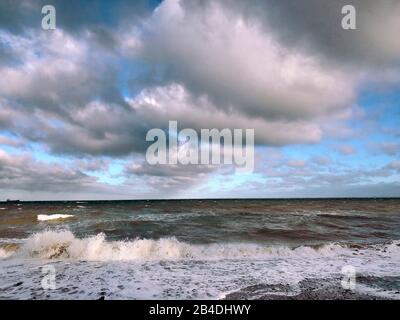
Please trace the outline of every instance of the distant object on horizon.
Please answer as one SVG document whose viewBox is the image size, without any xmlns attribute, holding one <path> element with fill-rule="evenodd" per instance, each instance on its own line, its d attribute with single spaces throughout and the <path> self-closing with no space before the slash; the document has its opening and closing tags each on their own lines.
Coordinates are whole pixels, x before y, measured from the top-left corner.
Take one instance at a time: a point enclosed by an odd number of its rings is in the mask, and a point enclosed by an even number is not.
<svg viewBox="0 0 400 320">
<path fill-rule="evenodd" d="M 21 201 L 19 200 L 15 200 L 7 199 L 6 202 L 9 203 L 18 203 Z"/>
</svg>

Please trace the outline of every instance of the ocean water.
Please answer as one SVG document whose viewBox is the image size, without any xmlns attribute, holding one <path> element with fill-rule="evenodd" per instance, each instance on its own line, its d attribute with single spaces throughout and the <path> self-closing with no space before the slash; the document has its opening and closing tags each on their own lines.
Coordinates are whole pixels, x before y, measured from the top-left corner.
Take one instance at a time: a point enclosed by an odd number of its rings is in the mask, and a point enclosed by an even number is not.
<svg viewBox="0 0 400 320">
<path fill-rule="evenodd" d="M 323 284 L 330 281 L 339 287 L 345 275 L 344 268 L 351 266 L 355 272 L 356 285 L 351 290 L 358 294 L 366 294 L 379 298 L 400 299 L 400 199 L 347 199 L 283 200 L 213 200 L 36 202 L 0 203 L 0 299 L 220 299 L 240 292 L 239 298 L 256 299 L 269 294 L 297 296 L 305 280 Z M 42 286 L 49 267 L 54 270 L 55 287 L 46 289 Z"/>
</svg>

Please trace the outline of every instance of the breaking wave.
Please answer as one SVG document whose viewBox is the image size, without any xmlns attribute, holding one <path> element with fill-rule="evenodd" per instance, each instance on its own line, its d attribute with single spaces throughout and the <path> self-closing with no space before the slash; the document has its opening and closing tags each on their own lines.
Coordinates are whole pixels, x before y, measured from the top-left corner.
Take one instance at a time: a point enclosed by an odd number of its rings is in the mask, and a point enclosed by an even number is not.
<svg viewBox="0 0 400 320">
<path fill-rule="evenodd" d="M 400 253 L 400 241 L 395 241 L 390 244 L 361 249 L 333 243 L 319 246 L 302 246 L 295 248 L 283 246 L 266 246 L 248 243 L 227 243 L 200 245 L 194 245 L 179 241 L 174 237 L 155 240 L 149 239 L 140 239 L 121 241 L 106 241 L 104 233 L 81 239 L 77 238 L 69 231 L 46 231 L 32 235 L 26 240 L 19 251 L 25 256 L 46 259 L 66 259 L 96 261 L 136 261 L 173 260 L 205 260 L 250 259 L 270 259 L 283 257 L 304 258 L 314 258 L 327 256 L 350 255 L 359 250 L 376 250 L 386 254 Z"/>
<path fill-rule="evenodd" d="M 0 241 L 0 259 L 5 259 L 12 256 L 18 249 L 19 248 L 19 244 L 15 243 L 1 243 Z"/>
<path fill-rule="evenodd" d="M 14 253 L 11 251 L 9 251 L 2 248 L 0 248 L 0 259 L 4 259 L 9 257 Z"/>
</svg>

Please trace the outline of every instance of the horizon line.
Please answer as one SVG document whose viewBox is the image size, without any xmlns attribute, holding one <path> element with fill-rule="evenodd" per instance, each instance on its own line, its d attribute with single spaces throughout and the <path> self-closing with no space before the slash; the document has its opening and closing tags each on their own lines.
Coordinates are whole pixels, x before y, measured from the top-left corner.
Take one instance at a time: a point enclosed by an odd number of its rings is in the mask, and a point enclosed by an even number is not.
<svg viewBox="0 0 400 320">
<path fill-rule="evenodd" d="M 145 198 L 137 199 L 100 199 L 84 199 L 64 200 L 60 199 L 54 200 L 24 200 L 14 199 L 0 200 L 0 203 L 17 203 L 26 202 L 24 203 L 33 202 L 96 202 L 137 201 L 191 201 L 195 200 L 208 201 L 241 200 L 367 200 L 374 199 L 385 200 L 391 199 L 395 200 L 399 199 L 400 201 L 400 196 L 367 196 L 363 197 L 263 197 L 241 198 L 165 198 L 143 199 Z"/>
</svg>

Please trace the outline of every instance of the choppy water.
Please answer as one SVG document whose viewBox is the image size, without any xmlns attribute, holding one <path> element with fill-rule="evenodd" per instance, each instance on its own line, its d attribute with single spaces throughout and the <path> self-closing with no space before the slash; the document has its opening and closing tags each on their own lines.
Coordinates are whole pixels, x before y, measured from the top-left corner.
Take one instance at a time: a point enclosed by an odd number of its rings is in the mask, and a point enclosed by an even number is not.
<svg viewBox="0 0 400 320">
<path fill-rule="evenodd" d="M 226 294 L 257 284 L 296 284 L 308 278 L 324 279 L 340 277 L 343 266 L 353 265 L 358 275 L 381 278 L 400 277 L 400 199 L 340 199 L 322 200 L 193 200 L 171 201 L 49 202 L 0 203 L 0 298 L 42 299 L 47 298 L 139 298 L 186 298 L 193 299 L 222 297 Z M 368 288 L 360 285 L 356 290 L 368 290 L 385 297 L 400 298 L 398 282 L 394 282 L 388 288 L 373 284 Z M 42 267 L 50 264 L 56 269 L 56 290 L 43 290 L 41 283 L 43 279 Z"/>
</svg>

